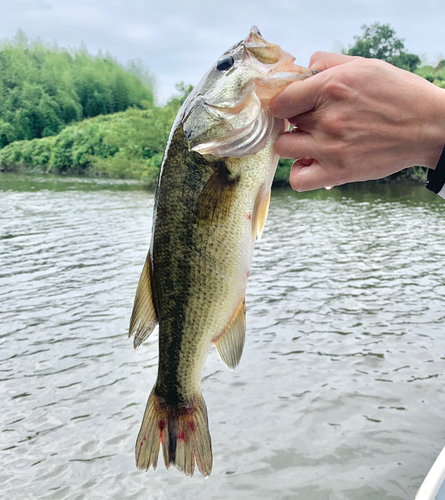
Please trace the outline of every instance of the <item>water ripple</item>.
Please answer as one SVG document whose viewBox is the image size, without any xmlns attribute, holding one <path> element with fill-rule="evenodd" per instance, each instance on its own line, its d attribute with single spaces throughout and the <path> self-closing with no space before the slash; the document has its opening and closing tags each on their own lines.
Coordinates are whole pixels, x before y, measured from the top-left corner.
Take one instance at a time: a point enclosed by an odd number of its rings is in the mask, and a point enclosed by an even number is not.
<svg viewBox="0 0 445 500">
<path fill-rule="evenodd" d="M 157 360 L 156 333 L 136 351 L 126 335 L 135 289 L 148 247 L 153 196 L 130 183 L 14 176 L 5 174 L 0 177 L 0 291 L 0 399 L 4 425 L 0 434 L 0 483 L 6 498 L 79 499 L 103 498 L 164 499 L 234 499 L 283 498 L 366 500 L 411 498 L 445 440 L 442 422 L 445 406 L 443 373 L 445 366 L 445 280 L 441 269 L 445 254 L 444 202 L 418 186 L 372 184 L 299 195 L 287 190 L 274 191 L 269 218 L 262 240 L 256 247 L 247 294 L 247 341 L 241 364 L 234 373 L 224 369 L 213 349 L 204 371 L 203 392 L 207 402 L 215 459 L 211 479 L 187 478 L 162 467 L 145 475 L 134 468 L 133 447 L 147 398 L 156 376 Z"/>
</svg>

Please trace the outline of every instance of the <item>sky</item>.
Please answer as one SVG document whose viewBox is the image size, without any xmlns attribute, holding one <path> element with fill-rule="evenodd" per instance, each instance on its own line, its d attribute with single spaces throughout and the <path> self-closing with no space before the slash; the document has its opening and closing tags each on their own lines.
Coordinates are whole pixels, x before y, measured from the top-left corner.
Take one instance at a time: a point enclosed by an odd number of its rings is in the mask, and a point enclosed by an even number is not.
<svg viewBox="0 0 445 500">
<path fill-rule="evenodd" d="M 360 26 L 374 22 L 389 23 L 399 37 L 405 40 L 405 48 L 433 64 L 439 61 L 445 52 L 445 1 L 439 0 L 306 0 L 182 0 L 0 0 L 0 38 L 11 38 L 21 29 L 31 39 L 39 38 L 48 42 L 56 42 L 62 47 L 78 47 L 83 42 L 91 53 L 108 52 L 123 64 L 136 59 L 141 60 L 156 80 L 156 94 L 158 103 L 163 104 L 175 93 L 175 84 L 182 81 L 195 85 L 225 50 L 247 36 L 252 25 L 257 25 L 265 38 L 270 42 L 277 43 L 296 57 L 296 64 L 307 65 L 311 55 L 315 50 L 338 51 L 353 44 L 353 37 L 362 33 Z"/>
</svg>

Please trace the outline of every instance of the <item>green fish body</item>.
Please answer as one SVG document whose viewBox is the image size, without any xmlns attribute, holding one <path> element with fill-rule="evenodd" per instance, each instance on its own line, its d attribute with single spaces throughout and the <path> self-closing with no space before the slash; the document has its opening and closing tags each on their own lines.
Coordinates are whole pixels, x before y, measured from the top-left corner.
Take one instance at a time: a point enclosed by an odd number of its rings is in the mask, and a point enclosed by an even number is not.
<svg viewBox="0 0 445 500">
<path fill-rule="evenodd" d="M 203 477 L 209 475 L 212 467 L 212 454 L 206 407 L 201 394 L 201 377 L 204 364 L 212 344 L 216 346 L 222 362 L 232 370 L 239 364 L 245 337 L 245 294 L 255 240 L 261 236 L 267 215 L 271 186 L 278 159 L 273 147 L 275 140 L 285 129 L 284 121 L 274 119 L 268 107 L 271 98 L 291 82 L 311 76 L 313 72 L 293 64 L 294 58 L 277 46 L 265 41 L 254 26 L 247 38 L 227 51 L 204 77 L 185 102 L 174 123 L 160 172 L 155 203 L 151 245 L 138 287 L 130 327 L 130 336 L 135 334 L 134 346 L 141 345 L 159 322 L 159 363 L 157 380 L 149 398 L 135 449 L 137 466 L 145 470 L 156 467 L 161 443 L 166 467 L 175 466 L 187 475 L 194 475 L 195 461 Z"/>
</svg>

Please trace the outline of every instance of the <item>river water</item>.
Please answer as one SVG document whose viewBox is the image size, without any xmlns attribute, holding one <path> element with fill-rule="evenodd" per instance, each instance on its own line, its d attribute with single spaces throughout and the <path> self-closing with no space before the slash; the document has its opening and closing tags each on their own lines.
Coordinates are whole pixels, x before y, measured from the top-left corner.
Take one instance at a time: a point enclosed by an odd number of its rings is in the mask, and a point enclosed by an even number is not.
<svg viewBox="0 0 445 500">
<path fill-rule="evenodd" d="M 135 351 L 126 334 L 136 286 L 149 244 L 153 195 L 130 183 L 92 180 L 57 179 L 1 174 L 0 183 L 0 497 L 11 499 L 194 499 L 410 500 L 445 442 L 445 279 L 445 203 L 420 186 L 396 184 L 368 184 L 300 194 L 285 189 L 273 191 L 270 213 L 262 240 L 257 244 L 247 292 L 247 340 L 241 364 L 234 373 L 224 368 L 213 349 L 204 370 L 203 393 L 208 409 L 214 456 L 213 472 L 206 481 L 198 474 L 189 479 L 174 469 L 167 471 L 161 461 L 156 471 L 140 472 L 135 467 L 133 451 L 145 405 L 157 371 L 157 333 Z"/>
</svg>

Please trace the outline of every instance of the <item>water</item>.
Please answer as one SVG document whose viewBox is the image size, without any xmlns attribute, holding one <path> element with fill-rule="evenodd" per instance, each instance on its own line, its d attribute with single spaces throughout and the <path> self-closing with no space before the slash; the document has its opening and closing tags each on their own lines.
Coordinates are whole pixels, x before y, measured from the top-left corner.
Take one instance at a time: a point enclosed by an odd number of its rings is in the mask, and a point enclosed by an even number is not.
<svg viewBox="0 0 445 500">
<path fill-rule="evenodd" d="M 156 333 L 136 351 L 126 335 L 134 294 L 149 242 L 153 196 L 133 184 L 105 181 L 37 178 L 3 174 L 0 178 L 0 397 L 1 416 L 0 451 L 0 497 L 11 499 L 199 499 L 406 500 L 412 497 L 445 441 L 444 369 L 445 365 L 444 202 L 419 186 L 379 185 L 351 186 L 301 195 L 287 190 L 274 191 L 263 240 L 257 244 L 247 294 L 247 339 L 242 361 L 236 372 L 227 371 L 213 349 L 205 367 L 203 392 L 208 408 L 214 455 L 213 473 L 206 481 L 199 474 L 190 479 L 160 464 L 156 472 L 143 473 L 135 469 L 133 448 L 149 392 L 155 380 L 157 365 Z"/>
</svg>

